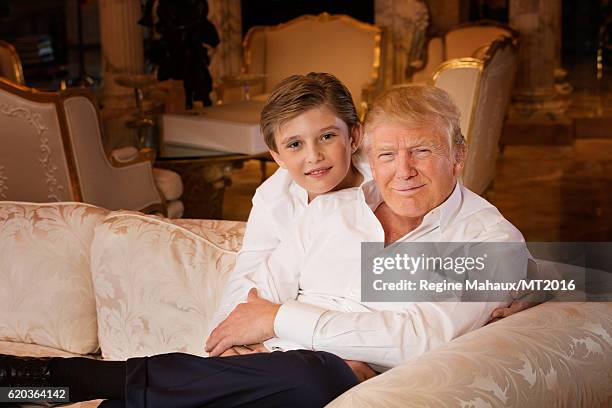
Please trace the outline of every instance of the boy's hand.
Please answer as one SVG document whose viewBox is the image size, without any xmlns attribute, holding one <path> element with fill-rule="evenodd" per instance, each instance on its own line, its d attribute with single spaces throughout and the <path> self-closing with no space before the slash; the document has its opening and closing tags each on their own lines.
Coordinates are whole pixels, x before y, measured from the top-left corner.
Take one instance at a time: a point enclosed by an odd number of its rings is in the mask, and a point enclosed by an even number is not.
<svg viewBox="0 0 612 408">
<path fill-rule="evenodd" d="M 212 332 L 206 343 L 205 349 L 211 357 L 218 356 L 233 346 L 237 345 L 252 344 L 260 343 L 274 336 L 274 320 L 280 306 L 264 299 L 258 297 L 257 290 L 253 288 L 249 291 L 247 302 L 238 305 L 223 322 L 220 323 Z"/>
</svg>

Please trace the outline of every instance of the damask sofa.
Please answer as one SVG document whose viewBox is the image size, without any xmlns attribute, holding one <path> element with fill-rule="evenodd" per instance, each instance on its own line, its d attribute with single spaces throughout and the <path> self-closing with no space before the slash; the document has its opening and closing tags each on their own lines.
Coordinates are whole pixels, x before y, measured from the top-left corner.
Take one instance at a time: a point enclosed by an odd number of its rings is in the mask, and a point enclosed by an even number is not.
<svg viewBox="0 0 612 408">
<path fill-rule="evenodd" d="M 209 323 L 241 242 L 244 224 L 239 222 L 202 220 L 172 220 L 125 211 L 111 212 L 88 204 L 76 203 L 34 204 L 0 201 L 0 354 L 55 356 L 89 355 L 95 358 L 118 359 L 174 351 L 204 355 L 203 343 L 210 331 Z M 605 303 L 556 303 L 548 302 L 474 331 L 355 387 L 331 403 L 329 407 L 464 407 L 543 407 L 606 407 L 612 405 L 612 305 Z M 98 400 L 72 406 L 86 408 L 98 406 Z"/>
</svg>

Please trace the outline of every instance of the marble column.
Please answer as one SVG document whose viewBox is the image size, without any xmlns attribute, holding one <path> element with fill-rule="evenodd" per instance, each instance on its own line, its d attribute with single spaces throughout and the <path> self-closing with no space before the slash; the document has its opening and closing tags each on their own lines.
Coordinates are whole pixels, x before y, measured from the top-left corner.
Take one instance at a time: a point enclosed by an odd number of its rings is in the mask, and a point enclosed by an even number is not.
<svg viewBox="0 0 612 408">
<path fill-rule="evenodd" d="M 120 74 L 144 74 L 143 29 L 138 25 L 138 21 L 141 17 L 141 7 L 140 0 L 99 0 L 99 7 L 103 73 L 104 81 L 103 96 L 105 106 L 112 108 L 133 107 L 134 103 L 133 90 L 116 84 L 114 78 Z"/>
<path fill-rule="evenodd" d="M 384 57 L 384 83 L 385 87 L 395 84 L 405 82 L 410 63 L 422 58 L 426 37 L 426 32 L 429 21 L 429 15 L 425 3 L 420 0 L 375 0 L 375 24 L 386 29 L 387 41 Z"/>
<path fill-rule="evenodd" d="M 235 75 L 239 74 L 242 67 L 242 44 L 241 9 L 240 0 L 208 0 L 209 10 L 208 18 L 215 26 L 219 35 L 220 43 L 210 54 L 212 58 L 209 68 L 211 75 L 215 81 L 225 75 Z"/>
<path fill-rule="evenodd" d="M 516 107 L 520 110 L 546 110 L 556 108 L 557 101 L 555 101 L 556 94 L 554 73 L 559 63 L 558 59 L 560 54 L 556 48 L 561 46 L 556 36 L 560 28 L 559 20 L 561 4 L 561 0 L 510 0 L 509 9 L 509 15 L 510 25 L 519 31 L 521 44 L 519 51 L 518 68 L 514 86 L 515 90 L 513 97 Z"/>
</svg>

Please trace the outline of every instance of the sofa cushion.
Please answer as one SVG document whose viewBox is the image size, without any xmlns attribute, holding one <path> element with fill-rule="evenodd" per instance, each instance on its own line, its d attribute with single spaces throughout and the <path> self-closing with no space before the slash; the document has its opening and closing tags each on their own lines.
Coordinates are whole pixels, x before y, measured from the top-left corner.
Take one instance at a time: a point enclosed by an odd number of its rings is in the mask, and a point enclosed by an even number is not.
<svg viewBox="0 0 612 408">
<path fill-rule="evenodd" d="M 90 205 L 78 203 L 62 203 L 40 204 L 9 202 L 0 202 L 0 303 L 0 340 L 38 344 L 78 354 L 94 353 L 98 347 L 95 303 L 90 272 L 90 246 L 96 225 L 103 220 L 108 211 Z"/>
<path fill-rule="evenodd" d="M 234 222 L 206 221 L 184 220 L 180 222 L 191 229 L 180 226 L 158 217 L 152 217 L 130 212 L 114 212 L 108 216 L 96 230 L 92 248 L 92 272 L 97 306 L 99 338 L 102 355 L 104 359 L 119 359 L 177 351 L 205 356 L 203 345 L 210 331 L 209 323 L 217 307 L 224 284 L 235 263 L 235 252 L 240 244 L 238 237 L 242 235 L 244 223 Z M 219 226 L 219 232 L 208 231 L 207 226 Z"/>
</svg>

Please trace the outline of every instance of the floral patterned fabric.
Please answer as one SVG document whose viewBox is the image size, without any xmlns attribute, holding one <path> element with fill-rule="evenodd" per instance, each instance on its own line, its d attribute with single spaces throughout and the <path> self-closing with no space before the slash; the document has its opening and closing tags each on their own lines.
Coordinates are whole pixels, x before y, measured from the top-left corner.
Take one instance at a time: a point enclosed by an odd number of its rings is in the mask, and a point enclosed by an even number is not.
<svg viewBox="0 0 612 408">
<path fill-rule="evenodd" d="M 119 359 L 177 351 L 205 356 L 204 343 L 210 332 L 209 323 L 217 307 L 224 284 L 235 263 L 235 252 L 240 246 L 244 223 L 230 222 L 185 220 L 171 223 L 164 219 L 125 212 L 114 212 L 96 229 L 92 249 L 92 273 L 97 306 L 99 338 L 102 354 L 105 359 Z M 216 231 L 208 230 L 208 226 L 213 227 Z"/>
<path fill-rule="evenodd" d="M 108 211 L 86 204 L 68 203 L 36 204 L 0 201 L 0 297 L 0 340 L 37 344 L 79 354 L 93 353 L 98 349 L 96 315 L 89 263 L 90 247 L 95 225 L 102 221 Z"/>
<path fill-rule="evenodd" d="M 467 334 L 431 352 L 425 354 L 361 384 L 345 393 L 329 404 L 329 408 L 392 407 L 606 407 L 612 406 L 612 303 L 563 303 L 549 302 L 504 319 Z"/>
<path fill-rule="evenodd" d="M 232 268 L 244 229 L 242 222 L 202 220 L 169 220 L 130 212 L 109 212 L 86 204 L 70 203 L 38 204 L 0 201 L 0 354 L 66 356 L 96 352 L 98 344 L 96 333 L 96 308 L 100 348 L 105 359 L 117 359 L 175 351 L 204 355 L 203 344 L 210 331 L 209 322 L 219 302 L 222 287 Z M 328 405 L 333 408 L 386 407 L 610 407 L 612 401 L 612 303 L 562 303 L 548 302 L 474 331 L 355 387 Z M 99 400 L 69 406 L 77 408 L 96 407 Z"/>
</svg>

